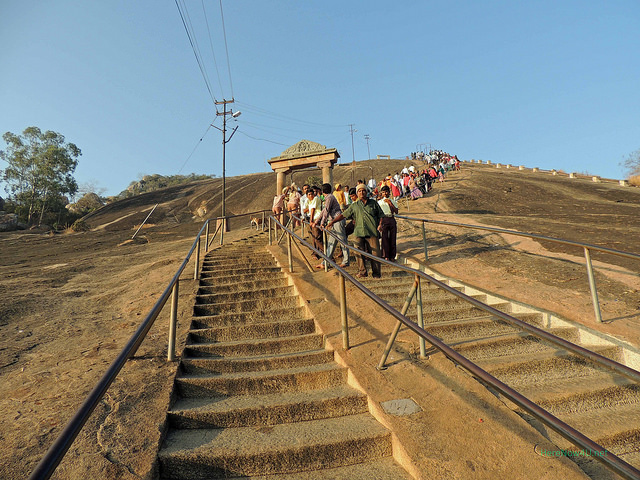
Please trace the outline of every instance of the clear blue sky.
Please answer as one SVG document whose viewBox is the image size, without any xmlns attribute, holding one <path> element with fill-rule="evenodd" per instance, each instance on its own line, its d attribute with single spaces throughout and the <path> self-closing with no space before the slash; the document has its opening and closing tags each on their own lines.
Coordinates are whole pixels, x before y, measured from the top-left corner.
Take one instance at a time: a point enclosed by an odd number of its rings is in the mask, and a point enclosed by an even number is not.
<svg viewBox="0 0 640 480">
<path fill-rule="evenodd" d="M 369 134 L 371 155 L 386 154 L 402 158 L 426 143 L 461 157 L 623 178 L 619 161 L 640 147 L 640 4 L 639 0 L 443 1 L 298 1 L 224 0 L 223 5 L 229 57 L 228 65 L 218 0 L 179 0 L 186 5 L 212 94 L 203 79 L 174 0 L 35 1 L 31 0 L 0 0 L 0 132 L 19 133 L 28 126 L 57 131 L 83 150 L 75 177 L 81 183 L 92 182 L 116 195 L 141 174 L 175 174 L 181 171 L 222 175 L 222 134 L 208 124 L 222 125 L 212 101 L 235 96 L 239 130 L 227 145 L 227 176 L 270 170 L 266 161 L 303 138 L 338 148 L 345 163 L 353 158 L 348 124 L 355 124 L 355 156 L 358 161 L 368 157 L 364 135 Z"/>
</svg>

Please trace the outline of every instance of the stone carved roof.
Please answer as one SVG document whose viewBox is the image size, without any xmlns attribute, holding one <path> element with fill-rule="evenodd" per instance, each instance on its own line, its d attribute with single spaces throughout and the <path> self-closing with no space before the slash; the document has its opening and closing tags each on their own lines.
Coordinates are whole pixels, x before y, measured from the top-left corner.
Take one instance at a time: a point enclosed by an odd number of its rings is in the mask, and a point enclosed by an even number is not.
<svg viewBox="0 0 640 480">
<path fill-rule="evenodd" d="M 327 147 L 318 143 L 303 139 L 299 142 L 282 152 L 281 156 L 285 156 L 301 154 L 323 151 L 327 149 Z"/>
<path fill-rule="evenodd" d="M 331 152 L 337 152 L 336 148 L 329 149 L 324 145 L 307 140 L 301 140 L 301 141 L 283 151 L 281 155 L 272 159 L 272 160 L 279 159 L 296 158 Z"/>
</svg>

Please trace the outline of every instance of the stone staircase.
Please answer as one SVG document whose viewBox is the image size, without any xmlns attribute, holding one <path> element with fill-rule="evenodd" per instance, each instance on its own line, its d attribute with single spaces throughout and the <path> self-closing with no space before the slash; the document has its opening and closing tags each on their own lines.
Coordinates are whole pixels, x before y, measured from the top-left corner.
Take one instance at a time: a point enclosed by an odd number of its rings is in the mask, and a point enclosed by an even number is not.
<svg viewBox="0 0 640 480">
<path fill-rule="evenodd" d="M 494 376 L 637 468 L 640 468 L 640 386 L 626 378 L 548 343 L 474 307 L 432 284 L 422 281 L 423 314 L 425 329 Z M 390 272 L 385 268 L 381 279 L 365 278 L 363 283 L 392 306 L 400 310 L 413 283 L 413 276 L 400 271 Z M 578 329 L 569 327 L 545 329 L 558 336 L 624 364 L 621 346 L 581 343 Z M 571 457 L 590 477 L 600 479 L 619 478 L 590 456 Z M 540 328 L 545 328 L 542 313 L 512 313 L 511 303 L 499 301 L 491 306 Z M 578 449 L 564 439 L 523 412 L 519 413 L 562 449 Z M 415 301 L 406 315 L 417 322 Z M 476 291 L 469 293 L 486 304 L 487 298 Z M 456 287 L 463 292 L 466 287 Z"/>
<path fill-rule="evenodd" d="M 158 455 L 161 479 L 274 478 L 289 480 L 325 478 L 338 479 L 407 479 L 411 478 L 392 458 L 391 433 L 370 415 L 366 395 L 347 385 L 347 370 L 334 362 L 333 353 L 324 349 L 324 341 L 288 279 L 265 248 L 265 234 L 260 234 L 209 252 L 204 259 L 191 328 L 175 382 L 173 404 L 168 414 L 168 433 Z"/>
</svg>

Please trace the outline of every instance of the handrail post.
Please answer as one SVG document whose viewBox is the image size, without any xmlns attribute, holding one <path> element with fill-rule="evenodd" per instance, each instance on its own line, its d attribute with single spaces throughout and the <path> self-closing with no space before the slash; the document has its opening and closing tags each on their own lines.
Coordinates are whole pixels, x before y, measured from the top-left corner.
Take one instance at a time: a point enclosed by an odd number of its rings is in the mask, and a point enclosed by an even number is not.
<svg viewBox="0 0 640 480">
<path fill-rule="evenodd" d="M 378 370 L 382 370 L 386 369 L 385 363 L 389 355 L 396 338 L 402 325 L 402 321 L 398 321 L 388 341 L 380 361 L 377 367 Z M 405 315 L 416 292 L 418 286 L 417 279 L 413 285 L 408 295 L 402 308 L 401 315 Z"/>
<path fill-rule="evenodd" d="M 224 234 L 226 227 L 226 217 L 224 217 L 220 220 L 222 221 L 220 233 L 221 233 L 220 238 L 220 245 L 224 245 Z"/>
<path fill-rule="evenodd" d="M 272 227 L 271 216 L 269 216 L 268 237 L 268 245 L 271 246 L 272 244 Z"/>
<path fill-rule="evenodd" d="M 205 253 L 208 252 L 209 246 L 209 228 L 210 223 L 209 220 L 207 220 L 205 234 L 206 241 L 205 244 Z"/>
<path fill-rule="evenodd" d="M 194 274 L 194 280 L 197 280 L 199 277 L 199 271 L 200 251 L 200 243 L 201 245 L 200 235 L 199 235 L 197 240 L 196 253 L 195 263 Z"/>
<path fill-rule="evenodd" d="M 289 272 L 293 274 L 293 270 L 292 249 L 292 241 L 291 234 L 286 235 L 288 239 L 287 243 L 288 247 L 288 256 Z"/>
<path fill-rule="evenodd" d="M 176 281 L 172 290 L 171 313 L 170 319 L 169 332 L 168 352 L 167 359 L 169 361 L 174 361 L 175 359 L 176 327 L 177 329 L 177 310 L 178 306 L 179 284 L 179 277 Z"/>
<path fill-rule="evenodd" d="M 264 232 L 265 222 L 265 213 L 263 210 L 262 214 L 262 218 L 261 231 Z"/>
<path fill-rule="evenodd" d="M 340 300 L 341 322 L 343 344 L 343 348 L 346 350 L 350 348 L 349 341 L 349 332 L 347 315 L 346 294 L 345 278 L 344 275 L 340 274 Z"/>
<path fill-rule="evenodd" d="M 322 230 L 323 234 L 323 250 L 326 256 L 326 253 L 328 249 L 328 238 L 326 230 Z M 328 262 L 329 261 L 325 260 L 323 261 L 324 265 L 324 271 L 328 273 L 329 267 Z"/>
<path fill-rule="evenodd" d="M 596 320 L 596 323 L 602 323 L 602 319 L 597 291 L 590 253 L 588 248 L 584 246 L 584 252 L 586 261 L 589 283 Z"/>
<path fill-rule="evenodd" d="M 423 307 L 422 302 L 421 285 L 421 281 L 420 276 L 416 274 L 417 289 L 416 290 L 416 298 L 417 314 L 418 326 L 423 329 L 424 329 Z M 422 336 L 418 336 L 419 340 L 420 352 L 420 356 L 425 359 L 426 356 L 426 347 L 425 340 Z"/>
<path fill-rule="evenodd" d="M 428 259 L 428 251 L 426 238 L 425 223 L 426 222 L 422 222 L 422 232 L 424 251 L 425 257 L 425 261 L 429 260 Z"/>
</svg>

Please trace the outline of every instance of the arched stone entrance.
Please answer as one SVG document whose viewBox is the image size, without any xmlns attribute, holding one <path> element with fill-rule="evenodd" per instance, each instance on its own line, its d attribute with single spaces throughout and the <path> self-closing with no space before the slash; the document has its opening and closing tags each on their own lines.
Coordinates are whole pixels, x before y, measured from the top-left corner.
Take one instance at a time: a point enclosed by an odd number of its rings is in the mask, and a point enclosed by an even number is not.
<svg viewBox="0 0 640 480">
<path fill-rule="evenodd" d="M 302 140 L 284 151 L 279 157 L 274 157 L 268 161 L 272 168 L 277 174 L 277 180 L 276 195 L 281 193 L 285 183 L 285 176 L 293 171 L 315 166 L 321 169 L 322 173 L 323 183 L 333 184 L 332 168 L 340 156 L 335 148 L 327 149 L 326 146 L 306 140 Z"/>
</svg>

